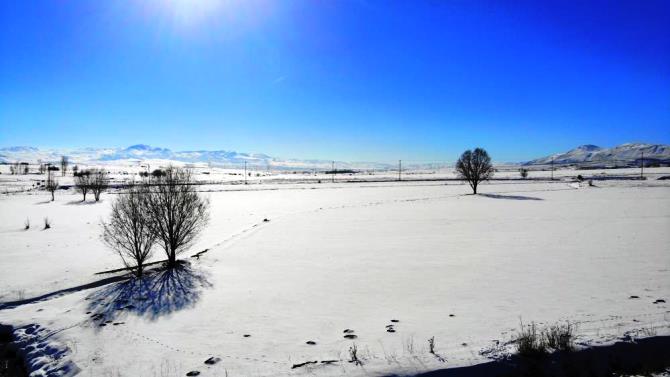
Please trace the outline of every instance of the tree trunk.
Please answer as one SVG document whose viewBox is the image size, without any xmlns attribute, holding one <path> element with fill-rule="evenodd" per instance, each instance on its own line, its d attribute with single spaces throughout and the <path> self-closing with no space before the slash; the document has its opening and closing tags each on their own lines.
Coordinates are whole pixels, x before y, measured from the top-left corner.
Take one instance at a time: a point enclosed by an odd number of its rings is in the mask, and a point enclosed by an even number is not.
<svg viewBox="0 0 670 377">
<path fill-rule="evenodd" d="M 54 195 L 54 191 L 51 191 L 51 195 L 52 197 L 51 201 L 54 201 L 55 200 Z"/>
<path fill-rule="evenodd" d="M 171 252 L 168 256 L 168 261 L 167 265 L 169 268 L 173 268 L 177 266 L 176 259 L 176 254 L 173 252 Z"/>
</svg>

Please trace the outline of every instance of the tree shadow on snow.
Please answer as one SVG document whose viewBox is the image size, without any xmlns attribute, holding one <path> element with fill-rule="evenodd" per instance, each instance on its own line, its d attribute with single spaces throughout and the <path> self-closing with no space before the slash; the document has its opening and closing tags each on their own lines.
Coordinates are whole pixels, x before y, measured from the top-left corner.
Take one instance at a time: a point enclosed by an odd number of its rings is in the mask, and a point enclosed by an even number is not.
<svg viewBox="0 0 670 377">
<path fill-rule="evenodd" d="M 132 314 L 154 320 L 162 316 L 184 309 L 193 307 L 199 299 L 203 288 L 211 287 L 211 283 L 203 272 L 191 266 L 190 262 L 180 262 L 177 267 L 171 269 L 163 268 L 147 271 L 141 279 L 136 277 L 109 285 L 89 295 L 86 299 L 90 301 L 88 308 L 92 320 L 102 327 L 125 315 Z"/>
<path fill-rule="evenodd" d="M 99 202 L 89 200 L 85 201 L 81 200 L 71 200 L 73 201 L 69 201 L 65 204 L 70 205 L 94 205 L 102 202 L 102 200 L 98 201 Z"/>
<path fill-rule="evenodd" d="M 485 193 L 483 194 L 478 194 L 478 195 L 490 198 L 497 199 L 519 200 L 533 200 L 540 201 L 544 200 L 544 199 L 536 197 L 525 196 L 515 195 L 509 195 L 493 194 Z"/>
</svg>

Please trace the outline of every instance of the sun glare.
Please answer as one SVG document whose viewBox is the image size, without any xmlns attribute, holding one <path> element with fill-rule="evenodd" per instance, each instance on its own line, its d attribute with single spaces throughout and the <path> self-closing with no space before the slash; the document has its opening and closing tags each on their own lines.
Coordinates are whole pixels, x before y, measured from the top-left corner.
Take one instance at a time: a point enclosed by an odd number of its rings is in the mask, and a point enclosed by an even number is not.
<svg viewBox="0 0 670 377">
<path fill-rule="evenodd" d="M 166 18 L 176 27 L 189 29 L 195 27 L 220 14 L 227 9 L 232 9 L 237 2 L 228 0 L 151 0 L 152 10 Z"/>
</svg>

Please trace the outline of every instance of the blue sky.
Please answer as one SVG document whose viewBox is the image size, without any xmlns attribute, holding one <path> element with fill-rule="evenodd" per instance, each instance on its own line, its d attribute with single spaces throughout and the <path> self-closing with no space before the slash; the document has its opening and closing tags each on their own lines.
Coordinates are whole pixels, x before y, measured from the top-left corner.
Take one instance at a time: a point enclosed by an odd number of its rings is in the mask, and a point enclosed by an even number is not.
<svg viewBox="0 0 670 377">
<path fill-rule="evenodd" d="M 586 143 L 608 146 L 634 141 L 670 144 L 670 1 L 636 1 L 302 1 L 210 0 L 38 1 L 22 0 L 0 2 L 0 146 L 27 145 L 46 147 L 113 147 L 144 143 L 178 150 L 219 149 L 258 152 L 284 157 L 367 161 L 414 160 L 453 161 L 466 148 L 484 146 L 497 161 L 521 160 L 561 151 Z"/>
</svg>

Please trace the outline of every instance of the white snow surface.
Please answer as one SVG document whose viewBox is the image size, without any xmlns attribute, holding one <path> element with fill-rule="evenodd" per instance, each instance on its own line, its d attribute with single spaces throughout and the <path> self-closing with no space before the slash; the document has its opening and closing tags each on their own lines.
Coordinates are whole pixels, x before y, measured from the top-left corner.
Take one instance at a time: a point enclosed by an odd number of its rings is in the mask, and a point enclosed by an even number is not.
<svg viewBox="0 0 670 377">
<path fill-rule="evenodd" d="M 67 291 L 0 311 L 0 323 L 14 325 L 35 376 L 51 375 L 138 376 L 182 376 L 193 370 L 204 376 L 360 375 L 373 376 L 394 373 L 412 373 L 487 361 L 481 351 L 511 340 L 521 321 L 545 323 L 567 320 L 577 323 L 578 342 L 585 344 L 611 343 L 625 334 L 670 334 L 670 306 L 653 301 L 670 299 L 670 181 L 598 181 L 595 187 L 567 182 L 503 182 L 483 184 L 480 196 L 468 195 L 469 187 L 460 183 L 420 182 L 261 184 L 224 187 L 204 193 L 211 201 L 211 222 L 190 252 L 183 255 L 191 265 L 175 274 L 150 274 L 143 287 L 112 275 L 93 275 L 100 271 L 121 267 L 118 258 L 99 241 L 99 222 L 106 217 L 116 193 L 103 194 L 103 201 L 82 203 L 73 191 L 58 192 L 53 203 L 47 193 L 36 191 L 0 196 L 0 303 Z M 356 344 L 363 366 L 347 362 L 351 345 Z M 441 361 L 428 352 L 427 339 L 434 336 Z M 318 363 L 292 369 L 293 364 L 336 359 L 334 364 Z M 344 329 L 353 329 L 357 339 L 344 339 Z M 52 229 L 42 230 L 43 217 L 52 219 Z M 214 365 L 203 364 L 210 356 L 222 359 Z M 89 284 L 111 276 L 109 284 Z M 31 229 L 23 230 L 24 219 L 30 219 Z M 188 256 L 208 248 L 198 259 Z M 395 333 L 385 332 L 394 323 Z M 163 259 L 159 249 L 154 259 Z"/>
</svg>

